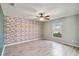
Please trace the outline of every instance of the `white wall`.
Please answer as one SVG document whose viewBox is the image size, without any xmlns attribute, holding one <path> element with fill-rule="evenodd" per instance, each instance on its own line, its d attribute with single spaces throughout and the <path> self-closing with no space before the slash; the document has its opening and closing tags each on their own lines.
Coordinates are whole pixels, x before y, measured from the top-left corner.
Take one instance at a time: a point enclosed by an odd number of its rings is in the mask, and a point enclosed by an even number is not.
<svg viewBox="0 0 79 59">
<path fill-rule="evenodd" d="M 63 40 L 68 43 L 70 44 L 71 42 L 72 45 L 76 45 L 77 39 L 78 41 L 77 32 L 78 34 L 77 28 L 78 30 L 77 21 L 79 16 L 77 15 L 78 16 L 74 16 L 68 17 L 64 19 L 63 20 Z"/>
<path fill-rule="evenodd" d="M 43 24 L 43 39 L 52 39 L 52 20 L 51 22 L 49 21 L 44 23 Z"/>
<path fill-rule="evenodd" d="M 44 24 L 44 39 L 49 39 L 59 42 L 66 44 L 72 45 L 75 46 L 79 46 L 79 15 L 75 15 L 75 16 L 66 17 L 55 20 L 46 22 Z M 60 40 L 60 37 L 59 39 L 54 37 L 53 36 L 52 34 L 53 30 L 52 26 L 53 22 L 62 22 L 62 26 L 63 24 L 62 28 L 63 36 Z"/>
</svg>

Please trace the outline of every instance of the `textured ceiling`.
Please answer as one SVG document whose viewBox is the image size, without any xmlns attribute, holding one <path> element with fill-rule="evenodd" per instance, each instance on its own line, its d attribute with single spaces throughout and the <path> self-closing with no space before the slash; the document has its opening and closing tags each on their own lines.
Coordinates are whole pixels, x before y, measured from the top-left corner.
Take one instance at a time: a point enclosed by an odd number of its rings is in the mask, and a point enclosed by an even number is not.
<svg viewBox="0 0 79 59">
<path fill-rule="evenodd" d="M 2 3 L 4 4 L 1 4 L 3 11 L 4 15 L 17 17 L 21 17 L 29 19 L 34 19 L 38 20 L 39 19 L 36 19 L 36 15 L 37 17 L 38 13 L 43 12 L 46 14 L 44 15 L 50 15 L 50 19 L 54 19 L 62 17 L 64 17 L 72 15 L 79 14 L 79 4 L 77 3 L 15 3 L 14 7 L 13 5 L 12 7 L 11 5 L 7 3 Z"/>
</svg>

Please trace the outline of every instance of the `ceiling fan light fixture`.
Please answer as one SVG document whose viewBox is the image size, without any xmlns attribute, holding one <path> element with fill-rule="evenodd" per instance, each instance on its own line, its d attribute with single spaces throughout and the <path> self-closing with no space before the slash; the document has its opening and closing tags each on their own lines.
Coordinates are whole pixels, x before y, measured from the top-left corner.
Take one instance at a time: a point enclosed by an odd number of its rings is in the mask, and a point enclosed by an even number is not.
<svg viewBox="0 0 79 59">
<path fill-rule="evenodd" d="M 41 19 L 40 17 L 40 21 L 44 21 L 44 20 L 43 16 Z"/>
</svg>

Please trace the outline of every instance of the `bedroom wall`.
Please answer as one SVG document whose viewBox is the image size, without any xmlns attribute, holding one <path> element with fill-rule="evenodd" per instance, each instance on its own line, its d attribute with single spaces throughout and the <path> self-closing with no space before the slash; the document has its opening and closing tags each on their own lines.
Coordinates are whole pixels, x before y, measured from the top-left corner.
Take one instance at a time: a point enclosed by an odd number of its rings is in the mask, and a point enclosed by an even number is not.
<svg viewBox="0 0 79 59">
<path fill-rule="evenodd" d="M 73 15 L 75 16 L 71 16 L 63 19 L 63 37 L 64 41 L 68 43 L 74 45 L 72 46 L 76 46 L 79 47 L 79 15 Z"/>
<path fill-rule="evenodd" d="M 42 28 L 41 30 L 42 26 L 42 22 L 39 21 L 29 20 L 22 18 L 13 17 L 9 16 L 5 16 L 4 19 L 4 44 L 10 44 L 18 42 L 31 40 L 40 39 L 42 38 Z"/>
<path fill-rule="evenodd" d="M 51 21 L 49 21 L 44 23 L 44 38 L 42 39 L 46 39 L 55 41 L 59 42 L 70 45 L 79 47 L 79 15 L 75 15 L 71 16 L 58 19 Z M 63 33 L 62 38 L 57 38 L 53 37 L 53 32 L 52 34 L 53 30 L 52 24 L 55 22 L 61 22 L 62 24 L 62 35 Z"/>
<path fill-rule="evenodd" d="M 73 16 L 67 17 L 58 19 L 51 21 L 43 22 L 43 23 L 39 21 L 29 20 L 22 18 L 13 17 L 9 16 L 5 16 L 4 19 L 4 43 L 6 44 L 10 44 L 18 42 L 31 40 L 38 39 L 47 39 L 52 40 L 63 43 L 71 45 L 79 46 L 79 33 L 78 35 L 79 29 L 79 25 L 78 27 L 79 23 L 79 15 L 75 15 Z M 62 22 L 63 26 L 62 27 L 63 37 L 59 39 L 60 38 L 57 38 L 53 37 L 52 31 L 53 33 L 53 27 L 52 26 L 53 22 Z"/>
</svg>

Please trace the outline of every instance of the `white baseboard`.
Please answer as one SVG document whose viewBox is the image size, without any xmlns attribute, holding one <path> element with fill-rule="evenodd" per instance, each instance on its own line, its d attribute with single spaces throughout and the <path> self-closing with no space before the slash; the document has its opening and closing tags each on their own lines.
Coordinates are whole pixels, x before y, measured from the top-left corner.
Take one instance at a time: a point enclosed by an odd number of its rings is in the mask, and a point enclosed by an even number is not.
<svg viewBox="0 0 79 59">
<path fill-rule="evenodd" d="M 51 39 L 47 39 L 45 40 L 50 40 L 56 42 L 66 45 L 79 48 L 79 46 L 75 44 L 68 42 L 60 40 L 61 41 L 57 40 L 52 39 L 54 40 Z"/>
<path fill-rule="evenodd" d="M 5 47 L 4 45 L 3 48 L 1 56 L 3 56 L 4 55 Z"/>
<path fill-rule="evenodd" d="M 33 40 L 29 40 L 18 42 L 10 44 L 8 44 L 4 45 L 3 50 L 1 56 L 3 56 L 5 51 L 5 49 L 8 45 L 9 46 L 15 45 L 27 42 L 35 41 L 36 40 L 40 40 L 38 39 L 31 39 Z"/>
<path fill-rule="evenodd" d="M 15 45 L 23 43 L 33 41 L 38 40 L 40 39 L 31 39 L 33 40 L 28 40 L 19 42 L 8 44 L 4 45 L 5 47 L 8 46 Z"/>
</svg>

